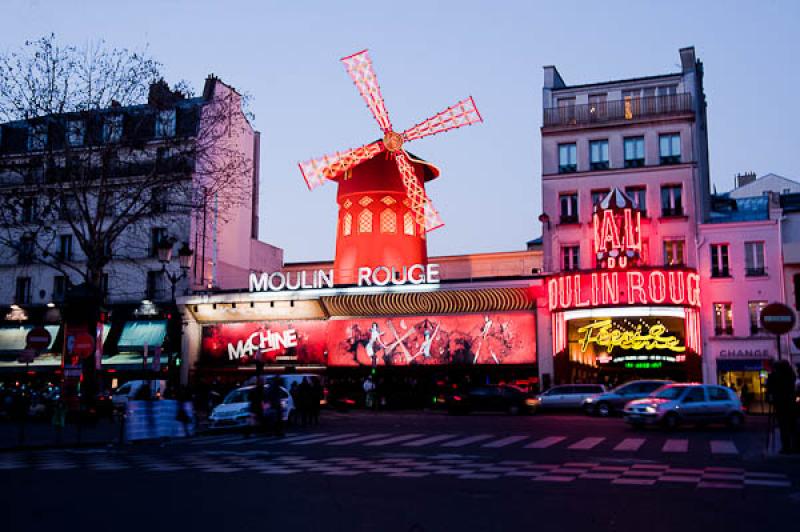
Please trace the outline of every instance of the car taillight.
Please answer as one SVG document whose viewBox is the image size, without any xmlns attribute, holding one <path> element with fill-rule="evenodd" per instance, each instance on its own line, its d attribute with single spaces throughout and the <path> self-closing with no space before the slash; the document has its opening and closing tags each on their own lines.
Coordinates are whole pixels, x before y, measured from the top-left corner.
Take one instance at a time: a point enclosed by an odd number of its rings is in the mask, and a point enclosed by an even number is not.
<svg viewBox="0 0 800 532">
<path fill-rule="evenodd" d="M 458 395 L 454 395 L 453 398 L 454 401 L 461 401 L 462 399 L 462 397 Z"/>
</svg>

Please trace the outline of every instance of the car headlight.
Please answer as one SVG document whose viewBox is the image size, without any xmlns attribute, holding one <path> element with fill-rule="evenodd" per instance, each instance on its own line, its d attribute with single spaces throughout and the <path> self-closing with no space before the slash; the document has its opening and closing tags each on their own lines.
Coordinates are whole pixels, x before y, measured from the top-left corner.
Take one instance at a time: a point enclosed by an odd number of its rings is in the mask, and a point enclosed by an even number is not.
<svg viewBox="0 0 800 532">
<path fill-rule="evenodd" d="M 589 397 L 584 400 L 584 403 L 591 403 L 595 400 L 591 397 Z"/>
<path fill-rule="evenodd" d="M 645 412 L 648 413 L 655 413 L 657 412 L 657 408 L 654 406 L 649 406 L 645 407 Z"/>
</svg>

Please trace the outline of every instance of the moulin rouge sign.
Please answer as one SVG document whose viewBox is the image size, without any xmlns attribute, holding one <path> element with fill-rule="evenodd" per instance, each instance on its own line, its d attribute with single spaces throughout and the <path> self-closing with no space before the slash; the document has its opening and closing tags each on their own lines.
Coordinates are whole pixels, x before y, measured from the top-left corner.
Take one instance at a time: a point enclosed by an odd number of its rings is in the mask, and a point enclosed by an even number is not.
<svg viewBox="0 0 800 532">
<path fill-rule="evenodd" d="M 548 282 L 549 310 L 556 311 L 605 306 L 630 305 L 671 305 L 700 307 L 700 276 L 694 271 L 671 269 L 641 269 L 637 268 L 642 249 L 641 212 L 637 210 L 630 197 L 618 189 L 614 189 L 594 208 L 593 221 L 594 251 L 598 267 L 595 271 L 566 274 L 550 278 Z"/>
<path fill-rule="evenodd" d="M 415 264 L 408 267 L 404 266 L 400 268 L 382 266 L 372 267 L 359 267 L 357 273 L 357 287 L 374 286 L 403 285 L 407 284 L 418 285 L 425 283 L 440 283 L 439 264 Z M 293 272 L 251 273 L 249 279 L 249 288 L 251 292 L 310 289 L 335 288 L 334 269 L 324 270 Z"/>
</svg>

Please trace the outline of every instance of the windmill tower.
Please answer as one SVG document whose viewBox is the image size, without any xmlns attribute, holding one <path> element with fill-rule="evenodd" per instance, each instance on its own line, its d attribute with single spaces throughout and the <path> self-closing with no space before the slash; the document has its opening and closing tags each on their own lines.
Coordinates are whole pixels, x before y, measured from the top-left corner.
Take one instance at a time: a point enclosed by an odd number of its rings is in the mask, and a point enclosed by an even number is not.
<svg viewBox="0 0 800 532">
<path fill-rule="evenodd" d="M 467 98 L 401 133 L 395 132 L 386 109 L 368 52 L 365 50 L 341 59 L 382 131 L 383 138 L 363 146 L 300 163 L 300 168 L 307 185 L 312 189 L 330 180 L 338 183 L 337 203 L 339 207 L 334 275 L 337 284 L 351 284 L 357 282 L 357 268 L 384 266 L 400 271 L 403 267 L 427 263 L 426 233 L 442 226 L 443 222 L 425 191 L 424 184 L 440 175 L 437 168 L 407 152 L 404 143 L 482 121 L 472 98 Z"/>
</svg>

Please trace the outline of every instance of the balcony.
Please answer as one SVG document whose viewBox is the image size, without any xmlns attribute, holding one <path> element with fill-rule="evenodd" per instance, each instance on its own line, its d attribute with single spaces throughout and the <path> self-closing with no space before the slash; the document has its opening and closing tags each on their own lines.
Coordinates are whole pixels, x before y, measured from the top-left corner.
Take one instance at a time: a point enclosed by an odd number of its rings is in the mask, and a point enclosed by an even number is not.
<svg viewBox="0 0 800 532">
<path fill-rule="evenodd" d="M 549 108 L 544 109 L 543 127 L 556 127 L 598 124 L 622 121 L 623 122 L 655 117 L 685 114 L 694 112 L 690 92 L 681 94 L 636 98 L 596 103 Z"/>
</svg>

